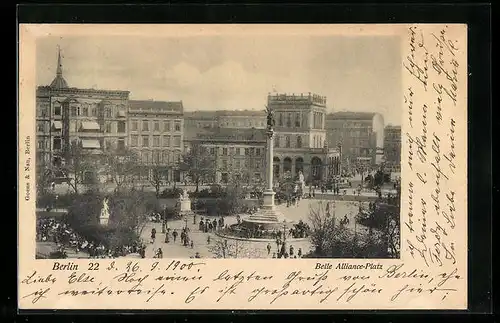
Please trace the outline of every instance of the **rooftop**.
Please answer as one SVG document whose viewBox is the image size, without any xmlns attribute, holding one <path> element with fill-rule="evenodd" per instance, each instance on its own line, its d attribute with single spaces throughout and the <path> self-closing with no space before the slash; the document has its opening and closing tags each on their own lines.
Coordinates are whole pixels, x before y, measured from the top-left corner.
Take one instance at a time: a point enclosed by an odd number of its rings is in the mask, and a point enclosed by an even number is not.
<svg viewBox="0 0 500 323">
<path fill-rule="evenodd" d="M 377 113 L 371 112 L 354 112 L 340 111 L 342 112 L 338 112 L 327 114 L 326 119 L 327 120 L 372 120 Z"/>
<path fill-rule="evenodd" d="M 185 111 L 185 118 L 199 119 L 206 119 L 206 118 L 210 119 L 219 117 L 234 116 L 243 116 L 243 117 L 247 116 L 251 117 L 256 116 L 260 116 L 265 117 L 267 113 L 263 110 L 216 110 L 212 111 Z"/>
<path fill-rule="evenodd" d="M 144 112 L 148 111 L 169 112 L 169 111 L 183 113 L 183 106 L 182 101 L 165 101 L 143 100 L 129 100 L 129 111 L 133 112 L 138 111 Z"/>
<path fill-rule="evenodd" d="M 212 129 L 203 129 L 203 131 L 197 131 L 196 136 L 190 135 L 193 140 L 206 140 L 229 141 L 259 141 L 266 142 L 266 129 L 257 129 L 253 128 L 247 129 L 216 128 Z"/>
</svg>

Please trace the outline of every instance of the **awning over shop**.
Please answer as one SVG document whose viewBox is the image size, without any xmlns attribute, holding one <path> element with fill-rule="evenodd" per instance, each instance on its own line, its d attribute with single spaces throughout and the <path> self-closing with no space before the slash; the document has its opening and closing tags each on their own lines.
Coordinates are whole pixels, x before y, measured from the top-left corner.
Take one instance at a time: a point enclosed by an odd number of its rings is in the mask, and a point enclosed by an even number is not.
<svg viewBox="0 0 500 323">
<path fill-rule="evenodd" d="M 84 139 L 81 141 L 82 147 L 82 148 L 95 149 L 99 149 L 101 148 L 100 143 L 98 140 L 92 139 Z"/>
<path fill-rule="evenodd" d="M 62 122 L 57 120 L 55 121 L 53 121 L 53 128 L 56 130 L 61 130 L 62 128 Z"/>
<path fill-rule="evenodd" d="M 94 121 L 83 121 L 81 125 L 81 128 L 84 130 L 100 130 L 100 127 L 98 123 Z"/>
</svg>

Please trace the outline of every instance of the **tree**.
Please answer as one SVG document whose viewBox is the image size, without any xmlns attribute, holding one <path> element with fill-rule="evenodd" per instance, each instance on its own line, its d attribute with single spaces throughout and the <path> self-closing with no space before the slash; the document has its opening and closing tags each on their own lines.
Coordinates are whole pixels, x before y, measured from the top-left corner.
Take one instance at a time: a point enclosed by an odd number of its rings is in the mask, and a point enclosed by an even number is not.
<svg viewBox="0 0 500 323">
<path fill-rule="evenodd" d="M 327 206 L 323 202 L 319 202 L 316 208 L 310 205 L 310 209 L 309 220 L 311 224 L 312 231 L 311 236 L 311 243 L 316 247 L 315 253 L 318 255 L 324 254 L 328 247 L 328 242 L 331 237 L 334 233 L 335 227 L 335 216 L 328 211 Z"/>
<path fill-rule="evenodd" d="M 141 192 L 134 189 L 129 190 L 131 191 L 116 193 L 110 197 L 110 206 L 111 220 L 114 226 L 117 226 L 122 228 L 126 228 L 134 232 L 139 236 L 141 235 L 146 225 L 149 221 L 149 214 L 157 209 L 157 202 L 153 201 Z"/>
<path fill-rule="evenodd" d="M 199 186 L 200 182 L 206 179 L 211 174 L 215 171 L 215 159 L 209 155 L 206 149 L 202 145 L 198 143 L 194 143 L 191 148 L 183 157 L 181 164 L 181 170 L 185 171 L 196 185 L 195 193 L 199 191 Z"/>
<path fill-rule="evenodd" d="M 215 258 L 236 258 L 240 257 L 240 258 L 245 256 L 245 249 L 243 246 L 242 242 L 237 240 L 233 240 L 229 243 L 227 239 L 222 239 L 218 238 L 220 239 L 215 240 L 213 244 L 207 249 L 214 254 Z"/>
<path fill-rule="evenodd" d="M 79 194 L 80 186 L 83 184 L 96 184 L 98 179 L 96 178 L 97 172 L 101 165 L 100 166 L 99 156 L 86 151 L 82 148 L 80 144 L 72 142 L 67 152 L 67 156 L 65 164 L 60 167 L 60 171 L 63 173 L 67 183 L 71 187 L 75 194 Z"/>
<path fill-rule="evenodd" d="M 139 159 L 136 152 L 128 149 L 122 150 L 109 150 L 104 153 L 103 158 L 105 166 L 105 172 L 112 180 L 115 185 L 114 192 L 119 192 L 126 187 L 133 185 L 135 175 L 137 172 L 139 165 Z"/>
<path fill-rule="evenodd" d="M 157 199 L 159 199 L 161 194 L 161 187 L 168 178 L 168 173 L 169 167 L 160 163 L 156 160 L 150 168 L 150 172 L 149 181 L 154 188 L 155 190 L 155 195 Z"/>
<path fill-rule="evenodd" d="M 335 210 L 329 210 L 321 201 L 316 208 L 311 206 L 309 218 L 312 226 L 311 241 L 315 248 L 314 257 L 345 258 L 361 257 L 368 258 L 378 258 L 399 257 L 399 225 L 394 222 L 387 222 L 387 226 L 381 225 L 380 230 L 370 230 L 368 234 L 359 230 L 355 231 L 349 228 L 341 223 L 337 223 L 335 219 Z"/>
</svg>

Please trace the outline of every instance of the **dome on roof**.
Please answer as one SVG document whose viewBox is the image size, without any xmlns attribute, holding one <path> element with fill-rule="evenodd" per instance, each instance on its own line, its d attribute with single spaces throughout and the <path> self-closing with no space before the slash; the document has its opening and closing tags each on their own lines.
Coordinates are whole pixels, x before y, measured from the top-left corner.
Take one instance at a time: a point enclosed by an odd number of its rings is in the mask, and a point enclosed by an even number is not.
<svg viewBox="0 0 500 323">
<path fill-rule="evenodd" d="M 65 79 L 64 79 L 62 75 L 57 75 L 54 79 L 50 85 L 51 88 L 59 89 L 64 88 L 68 88 L 68 85 Z"/>
<path fill-rule="evenodd" d="M 52 82 L 51 81 L 50 87 L 53 88 L 57 89 L 68 88 L 68 85 L 66 81 L 63 76 L 62 67 L 61 54 L 59 46 L 58 49 L 58 58 L 56 76 Z"/>
</svg>

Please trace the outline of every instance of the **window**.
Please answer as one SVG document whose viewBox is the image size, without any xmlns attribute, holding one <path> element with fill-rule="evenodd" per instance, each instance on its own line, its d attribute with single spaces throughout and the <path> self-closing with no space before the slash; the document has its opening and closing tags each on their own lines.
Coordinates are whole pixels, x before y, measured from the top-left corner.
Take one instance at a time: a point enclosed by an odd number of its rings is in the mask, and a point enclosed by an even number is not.
<svg viewBox="0 0 500 323">
<path fill-rule="evenodd" d="M 37 125 L 37 131 L 40 132 L 44 132 L 45 130 L 45 123 L 43 122 L 38 122 Z"/>
<path fill-rule="evenodd" d="M 74 106 L 73 105 L 70 109 L 70 116 L 74 117 L 77 116 L 77 108 Z"/>
<path fill-rule="evenodd" d="M 255 154 L 255 148 L 251 147 L 253 148 L 250 148 L 250 153 L 249 151 L 250 156 L 254 156 Z"/>
<path fill-rule="evenodd" d="M 159 147 L 160 145 L 160 136 L 153 136 L 153 147 Z"/>
<path fill-rule="evenodd" d="M 300 113 L 296 113 L 295 118 L 295 127 L 301 127 L 301 121 L 300 119 L 301 117 Z"/>
<path fill-rule="evenodd" d="M 132 135 L 131 138 L 131 146 L 136 147 L 138 146 L 138 136 L 136 135 Z"/>
<path fill-rule="evenodd" d="M 241 169 L 241 163 L 239 159 L 235 160 L 235 168 L 239 169 L 240 167 Z"/>
<path fill-rule="evenodd" d="M 223 160 L 222 161 L 222 167 L 225 169 L 227 169 L 228 165 L 227 160 L 225 159 Z"/>
<path fill-rule="evenodd" d="M 145 151 L 143 152 L 142 153 L 143 162 L 146 164 L 149 163 L 150 157 L 149 159 L 150 153 L 149 151 Z"/>
<path fill-rule="evenodd" d="M 155 132 L 159 132 L 160 130 L 160 122 L 158 121 L 154 121 L 154 130 Z"/>
<path fill-rule="evenodd" d="M 149 147 L 149 136 L 142 136 L 142 146 L 145 147 Z"/>
<path fill-rule="evenodd" d="M 285 141 L 286 139 L 285 143 L 285 147 L 287 148 L 290 148 L 290 143 L 291 145 L 290 140 L 290 136 L 286 135 L 288 136 L 285 136 Z"/>
<path fill-rule="evenodd" d="M 126 131 L 126 125 L 125 121 L 119 121 L 118 124 L 118 133 L 125 133 Z"/>
<path fill-rule="evenodd" d="M 163 151 L 162 154 L 162 159 L 164 163 L 168 163 L 169 161 L 169 152 L 167 151 Z"/>
<path fill-rule="evenodd" d="M 158 164 L 160 161 L 160 156 L 161 152 L 159 151 L 154 151 L 152 152 L 153 156 L 152 155 L 153 159 L 153 162 Z"/>
<path fill-rule="evenodd" d="M 54 106 L 54 115 L 57 116 L 61 116 L 61 106 L 58 104 Z"/>
<path fill-rule="evenodd" d="M 210 149 L 210 155 L 213 155 L 211 156 L 215 155 L 215 148 L 213 147 L 211 148 Z"/>
<path fill-rule="evenodd" d="M 223 152 L 221 153 L 225 156 L 228 155 L 228 149 L 224 147 L 222 150 Z"/>
<path fill-rule="evenodd" d="M 108 107 L 105 109 L 106 115 L 107 118 L 111 118 L 112 116 L 112 111 L 111 107 Z"/>
<path fill-rule="evenodd" d="M 37 148 L 40 149 L 45 149 L 45 143 L 43 139 L 39 140 L 37 142 Z"/>
<path fill-rule="evenodd" d="M 125 148 L 125 142 L 124 138 L 119 138 L 117 144 L 117 148 L 119 151 L 123 151 Z"/>
<path fill-rule="evenodd" d="M 302 138 L 301 136 L 297 136 L 297 148 L 302 148 Z"/>
<path fill-rule="evenodd" d="M 255 160 L 255 167 L 256 169 L 260 169 L 262 166 L 262 161 L 260 160 Z"/>
<path fill-rule="evenodd" d="M 149 131 L 149 124 L 147 120 L 144 120 L 142 123 L 142 131 Z"/>
<path fill-rule="evenodd" d="M 107 133 L 111 133 L 112 131 L 111 122 L 106 122 L 105 125 L 105 132 Z"/>
<path fill-rule="evenodd" d="M 175 121 L 175 131 L 177 132 L 181 131 L 181 122 L 179 121 Z"/>
<path fill-rule="evenodd" d="M 165 147 L 169 147 L 170 145 L 170 136 L 163 136 L 163 146 Z"/>
<path fill-rule="evenodd" d="M 53 149 L 59 150 L 60 148 L 61 150 L 62 140 L 61 142 L 61 137 L 54 137 L 53 140 Z"/>
<path fill-rule="evenodd" d="M 278 136 L 275 137 L 274 147 L 275 147 L 279 148 L 280 146 L 280 137 Z"/>
<path fill-rule="evenodd" d="M 240 152 L 239 150 L 241 156 L 244 156 L 245 154 L 245 149 L 244 148 L 240 148 Z"/>
<path fill-rule="evenodd" d="M 288 113 L 287 116 L 287 127 L 291 127 L 292 126 L 291 117 L 291 113 Z"/>
<path fill-rule="evenodd" d="M 255 148 L 255 156 L 260 156 L 260 148 Z"/>
<path fill-rule="evenodd" d="M 137 131 L 138 129 L 138 122 L 135 120 L 134 119 L 131 123 L 131 130 L 133 131 Z"/>
<path fill-rule="evenodd" d="M 96 117 L 97 115 L 97 109 L 96 107 L 92 107 L 91 109 L 91 113 L 92 117 Z"/>
<path fill-rule="evenodd" d="M 249 148 L 245 148 L 245 156 L 249 156 L 250 155 L 250 151 Z"/>
<path fill-rule="evenodd" d="M 164 124 L 164 131 L 166 132 L 170 132 L 170 121 L 165 121 Z"/>
<path fill-rule="evenodd" d="M 283 113 L 279 113 L 279 121 L 278 125 L 281 126 L 283 126 Z"/>
<path fill-rule="evenodd" d="M 175 136 L 174 139 L 174 147 L 180 147 L 181 145 L 181 137 L 179 136 Z"/>
<path fill-rule="evenodd" d="M 235 147 L 230 147 L 230 151 L 229 149 L 230 155 L 234 155 L 235 153 Z"/>
</svg>

